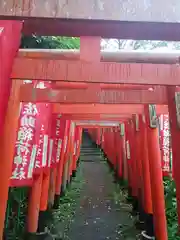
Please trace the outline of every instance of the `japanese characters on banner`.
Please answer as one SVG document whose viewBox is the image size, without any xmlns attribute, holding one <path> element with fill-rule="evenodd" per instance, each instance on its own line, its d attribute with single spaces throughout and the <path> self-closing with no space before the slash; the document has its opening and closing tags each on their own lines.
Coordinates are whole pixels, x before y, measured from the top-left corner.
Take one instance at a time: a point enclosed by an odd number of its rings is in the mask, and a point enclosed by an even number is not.
<svg viewBox="0 0 180 240">
<path fill-rule="evenodd" d="M 34 174 L 39 174 L 42 169 L 46 169 L 49 165 L 49 161 L 51 161 L 51 157 L 49 160 L 49 149 L 48 149 L 51 143 L 50 139 L 50 135 L 51 115 L 51 105 L 49 104 L 40 103 L 36 104 L 38 111 L 38 116 L 36 122 L 35 142 L 35 143 L 37 146 L 37 153 L 35 161 L 35 167 Z"/>
<path fill-rule="evenodd" d="M 18 129 L 16 141 L 15 146 L 15 152 L 13 161 L 12 172 L 11 180 L 10 185 L 13 186 L 27 186 L 32 184 L 34 166 L 37 148 L 35 144 L 34 143 L 35 132 L 36 122 L 36 117 L 38 112 L 35 104 L 29 103 L 21 103 L 20 108 L 19 127 Z"/>
<path fill-rule="evenodd" d="M 37 146 L 37 154 L 35 162 L 35 167 L 34 174 L 39 174 L 42 170 L 46 170 L 51 164 L 52 149 L 53 145 L 53 140 L 51 137 L 51 122 L 52 108 L 51 104 L 47 103 L 38 103 L 36 104 L 38 111 L 38 115 L 36 125 L 35 142 Z M 49 82 L 37 81 L 35 85 L 36 88 L 44 89 L 45 88 L 49 88 L 51 87 L 51 83 Z"/>
<path fill-rule="evenodd" d="M 64 135 L 65 125 L 65 119 L 64 121 L 61 117 L 61 115 L 54 114 L 53 116 L 52 129 L 52 133 L 54 138 L 54 142 L 52 154 L 52 161 L 51 166 L 53 167 L 57 165 L 59 163 L 61 154 L 62 147 L 62 143 Z"/>
<path fill-rule="evenodd" d="M 169 116 L 167 115 L 161 115 L 160 118 L 160 144 L 162 160 L 162 167 L 163 173 L 164 175 L 168 175 L 170 171 L 170 138 L 169 121 Z"/>
</svg>

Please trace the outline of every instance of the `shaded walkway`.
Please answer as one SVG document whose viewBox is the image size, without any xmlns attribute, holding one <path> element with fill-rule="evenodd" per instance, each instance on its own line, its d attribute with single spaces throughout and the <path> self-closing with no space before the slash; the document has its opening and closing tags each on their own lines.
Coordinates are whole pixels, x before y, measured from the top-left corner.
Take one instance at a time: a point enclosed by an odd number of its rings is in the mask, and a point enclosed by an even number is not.
<svg viewBox="0 0 180 240">
<path fill-rule="evenodd" d="M 110 239 L 114 240 L 119 239 L 126 239 L 130 240 L 135 239 L 138 233 L 134 227 L 132 218 L 130 214 L 131 207 L 124 203 L 119 204 L 117 195 L 119 194 L 117 187 L 113 182 L 113 177 L 109 170 L 108 166 L 104 161 L 102 156 L 100 150 L 93 146 L 87 135 L 83 135 L 83 143 L 81 153 L 81 165 L 83 176 L 85 183 L 81 192 L 80 197 L 80 204 L 77 204 L 76 212 L 68 233 L 69 239 L 74 240 L 84 239 L 89 240 L 97 240 Z"/>
</svg>

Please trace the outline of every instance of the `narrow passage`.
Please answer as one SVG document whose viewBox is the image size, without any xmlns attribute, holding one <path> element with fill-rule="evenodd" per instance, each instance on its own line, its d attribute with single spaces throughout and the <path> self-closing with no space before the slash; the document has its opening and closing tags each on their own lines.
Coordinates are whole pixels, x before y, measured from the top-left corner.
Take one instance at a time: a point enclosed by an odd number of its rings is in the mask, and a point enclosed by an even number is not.
<svg viewBox="0 0 180 240">
<path fill-rule="evenodd" d="M 102 155 L 100 150 L 94 146 L 89 137 L 86 133 L 83 136 L 83 141 L 80 158 L 81 162 L 80 168 L 82 168 L 82 175 L 85 182 L 80 193 L 80 197 L 79 202 L 77 202 L 75 213 L 70 225 L 69 229 L 67 233 L 68 239 L 73 240 L 78 240 L 82 239 L 91 240 L 103 240 L 108 239 L 112 240 L 121 239 L 125 239 L 129 240 L 138 239 L 139 232 L 135 229 L 134 224 L 135 219 L 133 219 L 130 213 L 131 209 L 130 205 L 127 204 L 125 197 L 120 191 L 120 187 L 114 183 L 113 175 L 105 161 Z"/>
</svg>

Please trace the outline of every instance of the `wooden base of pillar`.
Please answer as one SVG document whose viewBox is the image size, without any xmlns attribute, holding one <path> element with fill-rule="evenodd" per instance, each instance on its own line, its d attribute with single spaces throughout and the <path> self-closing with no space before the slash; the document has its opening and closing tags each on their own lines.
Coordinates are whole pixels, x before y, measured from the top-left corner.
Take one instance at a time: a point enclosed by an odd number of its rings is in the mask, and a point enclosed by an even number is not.
<svg viewBox="0 0 180 240">
<path fill-rule="evenodd" d="M 65 196 L 65 192 L 66 192 L 65 188 L 62 186 L 61 185 L 61 190 L 60 197 L 61 197 Z"/>
<path fill-rule="evenodd" d="M 77 171 L 75 170 L 73 170 L 72 173 L 72 178 L 75 178 L 76 176 Z"/>
<path fill-rule="evenodd" d="M 149 239 L 155 239 L 154 236 L 154 229 L 153 216 L 154 215 L 145 213 L 145 225 L 143 226 L 145 226 L 144 230 L 146 231 L 144 231 L 147 236 L 152 237 Z M 146 239 L 148 239 L 147 237 Z"/>
<path fill-rule="evenodd" d="M 46 228 L 48 227 L 48 223 L 52 221 L 52 217 L 51 210 L 52 208 L 45 211 L 41 211 L 39 212 L 38 227 L 37 233 L 40 233 L 45 232 Z"/>
<path fill-rule="evenodd" d="M 56 194 L 54 200 L 53 210 L 54 209 L 58 209 L 59 207 L 60 202 L 60 198 L 61 196 Z"/>
<path fill-rule="evenodd" d="M 136 216 L 139 212 L 139 205 L 138 198 L 133 196 L 132 197 L 132 210 L 131 214 L 134 216 Z"/>
</svg>

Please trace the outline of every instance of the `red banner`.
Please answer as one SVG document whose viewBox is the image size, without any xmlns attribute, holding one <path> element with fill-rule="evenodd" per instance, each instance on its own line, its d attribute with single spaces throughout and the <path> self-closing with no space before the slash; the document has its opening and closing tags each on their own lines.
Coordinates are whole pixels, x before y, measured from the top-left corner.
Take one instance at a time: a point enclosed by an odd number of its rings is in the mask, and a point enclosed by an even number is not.
<svg viewBox="0 0 180 240">
<path fill-rule="evenodd" d="M 37 174 L 39 174 L 42 169 L 45 169 L 51 165 L 51 155 L 52 151 L 51 151 L 53 143 L 53 139 L 49 138 L 51 137 L 51 105 L 49 104 L 39 103 L 37 104 L 38 114 L 36 125 L 35 141 L 37 145 L 37 154 L 35 164 L 35 169 L 34 173 Z"/>
<path fill-rule="evenodd" d="M 169 121 L 169 116 L 167 115 L 161 115 L 160 118 L 160 144 L 162 160 L 162 170 L 164 175 L 168 175 L 170 171 L 170 138 Z"/>
<path fill-rule="evenodd" d="M 52 162 L 51 166 L 53 167 L 55 166 L 59 163 L 61 154 L 62 146 L 63 136 L 64 138 L 65 123 L 62 121 L 64 121 L 61 117 L 61 115 L 54 114 L 53 117 L 52 129 L 52 133 L 54 138 L 54 142 L 52 154 Z"/>
<path fill-rule="evenodd" d="M 33 173 L 37 148 L 35 144 L 34 143 L 35 132 L 36 122 L 36 117 L 38 112 L 35 104 L 29 103 L 22 103 L 20 109 L 19 127 L 15 146 L 15 151 L 12 169 L 12 173 L 10 185 L 13 186 L 27 186 L 32 184 Z"/>
</svg>

